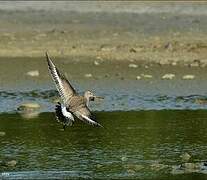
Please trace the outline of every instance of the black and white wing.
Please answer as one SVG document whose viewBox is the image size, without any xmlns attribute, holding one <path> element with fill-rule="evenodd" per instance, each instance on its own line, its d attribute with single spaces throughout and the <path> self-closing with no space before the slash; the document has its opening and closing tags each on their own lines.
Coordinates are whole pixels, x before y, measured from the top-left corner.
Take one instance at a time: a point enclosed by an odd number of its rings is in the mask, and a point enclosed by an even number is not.
<svg viewBox="0 0 207 180">
<path fill-rule="evenodd" d="M 72 126 L 74 122 L 74 118 L 71 112 L 68 111 L 65 106 L 60 104 L 61 103 L 58 103 L 55 108 L 56 117 L 57 121 L 61 123 L 62 125 L 63 123 L 64 130 L 66 126 Z"/>
<path fill-rule="evenodd" d="M 64 75 L 59 72 L 59 71 L 55 66 L 52 61 L 49 57 L 48 53 L 46 51 L 46 56 L 49 70 L 53 80 L 54 80 L 56 87 L 61 97 L 61 98 L 66 105 L 66 103 L 75 93 L 76 95 L 76 92 L 74 88 L 73 88 L 69 82 L 64 76 Z"/>
</svg>

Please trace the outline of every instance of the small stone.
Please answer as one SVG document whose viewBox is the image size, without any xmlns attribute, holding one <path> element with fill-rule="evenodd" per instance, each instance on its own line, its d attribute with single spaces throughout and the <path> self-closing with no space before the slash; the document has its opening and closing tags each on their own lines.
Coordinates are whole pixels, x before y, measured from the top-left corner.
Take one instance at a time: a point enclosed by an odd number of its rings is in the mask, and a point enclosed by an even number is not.
<svg viewBox="0 0 207 180">
<path fill-rule="evenodd" d="M 136 80 L 140 80 L 141 78 L 141 76 L 137 76 L 136 79 Z"/>
<path fill-rule="evenodd" d="M 141 76 L 147 79 L 149 79 L 153 77 L 152 75 L 146 74 L 141 74 Z"/>
<path fill-rule="evenodd" d="M 191 80 L 195 78 L 195 76 L 193 75 L 185 75 L 181 78 L 184 80 Z"/>
<path fill-rule="evenodd" d="M 185 170 L 186 173 L 197 172 L 195 171 L 199 170 L 200 166 L 200 164 L 196 163 L 183 163 L 185 164 L 181 164 L 180 168 L 184 170 Z"/>
<path fill-rule="evenodd" d="M 191 157 L 188 153 L 185 152 L 184 154 L 180 155 L 180 157 L 183 163 L 184 162 L 188 162 Z"/>
<path fill-rule="evenodd" d="M 173 74 L 166 74 L 162 76 L 162 79 L 166 79 L 171 80 L 176 76 Z"/>
<path fill-rule="evenodd" d="M 22 110 L 24 111 L 27 110 L 25 111 L 30 110 L 36 110 L 40 108 L 40 105 L 37 103 L 24 103 L 20 105 L 18 109 L 18 110 Z"/>
<path fill-rule="evenodd" d="M 12 160 L 10 161 L 9 161 L 5 164 L 8 166 L 12 167 L 16 166 L 17 162 L 18 161 Z"/>
<path fill-rule="evenodd" d="M 152 170 L 159 171 L 163 169 L 168 167 L 168 165 L 166 165 L 158 163 L 153 163 L 155 164 L 151 164 L 150 166 Z"/>
<path fill-rule="evenodd" d="M 193 63 L 192 64 L 191 62 L 190 67 L 199 67 L 199 63 L 195 62 Z"/>
<path fill-rule="evenodd" d="M 135 64 L 133 64 L 132 63 L 127 66 L 130 68 L 137 68 L 139 66 Z"/>
<path fill-rule="evenodd" d="M 97 164 L 96 167 L 99 168 L 103 167 L 103 165 L 99 164 Z"/>
<path fill-rule="evenodd" d="M 92 76 L 92 74 L 88 73 L 90 74 L 87 74 L 83 75 L 87 78 L 91 78 Z"/>
<path fill-rule="evenodd" d="M 32 70 L 34 71 L 30 71 L 26 73 L 28 76 L 34 77 L 38 77 L 39 75 L 39 71 L 37 70 Z"/>
<path fill-rule="evenodd" d="M 173 63 L 170 65 L 175 66 L 178 64 L 176 62 L 171 62 Z"/>
<path fill-rule="evenodd" d="M 97 66 L 101 64 L 99 62 L 95 60 L 94 62 L 94 66 L 95 65 Z"/>
<path fill-rule="evenodd" d="M 134 174 L 136 172 L 132 169 L 127 169 L 127 173 L 132 174 Z"/>
<path fill-rule="evenodd" d="M 121 158 L 122 161 L 127 161 L 128 159 L 128 158 L 124 156 L 124 157 Z"/>
<path fill-rule="evenodd" d="M 5 132 L 1 131 L 0 132 L 0 136 L 5 136 L 7 134 Z"/>
<path fill-rule="evenodd" d="M 139 164 L 129 164 L 125 167 L 128 169 L 131 169 L 135 171 L 139 171 L 144 168 L 144 166 Z"/>
<path fill-rule="evenodd" d="M 20 111 L 20 115 L 24 118 L 29 119 L 38 117 L 38 116 L 40 112 L 39 113 L 40 105 L 37 103 L 25 103 L 21 105 L 16 109 Z"/>
<path fill-rule="evenodd" d="M 136 49 L 132 48 L 129 50 L 131 53 L 136 53 L 137 52 Z"/>
</svg>

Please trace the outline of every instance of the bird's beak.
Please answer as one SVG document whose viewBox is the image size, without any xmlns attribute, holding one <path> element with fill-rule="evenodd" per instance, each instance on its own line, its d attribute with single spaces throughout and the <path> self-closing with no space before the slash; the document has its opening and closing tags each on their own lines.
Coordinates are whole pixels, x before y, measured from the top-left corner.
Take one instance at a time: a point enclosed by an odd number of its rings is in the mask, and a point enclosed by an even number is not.
<svg viewBox="0 0 207 180">
<path fill-rule="evenodd" d="M 100 96 L 95 96 L 95 99 L 102 100 L 105 98 Z"/>
</svg>

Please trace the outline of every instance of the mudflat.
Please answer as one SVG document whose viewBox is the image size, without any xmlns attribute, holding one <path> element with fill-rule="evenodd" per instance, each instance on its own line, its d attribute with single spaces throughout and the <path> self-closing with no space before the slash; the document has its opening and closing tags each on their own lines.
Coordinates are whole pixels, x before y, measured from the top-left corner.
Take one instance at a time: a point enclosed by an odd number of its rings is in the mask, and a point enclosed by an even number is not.
<svg viewBox="0 0 207 180">
<path fill-rule="evenodd" d="M 206 3 L 152 3 L 124 2 L 113 3 L 91 2 L 61 2 L 23 3 L 17 2 L 15 7 L 8 2 L 1 2 L 0 13 L 0 22 L 1 26 L 0 37 L 0 57 L 40 57 L 44 56 L 45 51 L 49 51 L 53 56 L 60 57 L 68 57 L 69 60 L 90 61 L 98 60 L 105 61 L 125 61 L 145 63 L 156 63 L 162 65 L 166 64 L 173 65 L 184 65 L 205 67 L 207 62 L 207 40 L 206 36 L 207 30 L 207 15 L 205 11 Z"/>
</svg>

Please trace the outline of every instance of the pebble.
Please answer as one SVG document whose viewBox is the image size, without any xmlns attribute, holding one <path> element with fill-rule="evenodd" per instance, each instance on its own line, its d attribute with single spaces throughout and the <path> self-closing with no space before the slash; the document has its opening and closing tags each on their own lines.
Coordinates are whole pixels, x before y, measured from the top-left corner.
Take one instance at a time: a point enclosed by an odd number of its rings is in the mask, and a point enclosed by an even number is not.
<svg viewBox="0 0 207 180">
<path fill-rule="evenodd" d="M 168 167 L 168 165 L 157 163 L 153 163 L 155 164 L 151 164 L 150 166 L 152 170 L 159 171 L 163 169 Z"/>
<path fill-rule="evenodd" d="M 176 62 L 172 62 L 171 64 L 172 66 L 176 66 L 178 64 Z"/>
<path fill-rule="evenodd" d="M 95 65 L 97 66 L 101 64 L 99 62 L 95 60 L 94 62 L 94 66 Z"/>
<path fill-rule="evenodd" d="M 136 79 L 136 80 L 140 80 L 141 78 L 141 76 L 137 76 Z"/>
<path fill-rule="evenodd" d="M 20 111 L 20 115 L 24 118 L 29 119 L 38 117 L 38 116 L 40 112 L 39 113 L 40 105 L 37 103 L 26 103 L 22 104 L 16 109 Z"/>
<path fill-rule="evenodd" d="M 137 52 L 136 49 L 132 48 L 129 50 L 131 53 L 136 53 Z"/>
<path fill-rule="evenodd" d="M 124 156 L 124 157 L 121 158 L 122 161 L 127 161 L 128 159 L 128 158 Z"/>
<path fill-rule="evenodd" d="M 128 169 L 131 169 L 135 171 L 139 171 L 144 168 L 144 166 L 139 164 L 129 164 L 125 167 Z"/>
<path fill-rule="evenodd" d="M 188 162 L 191 157 L 186 151 L 184 154 L 180 155 L 180 157 L 183 163 L 184 162 Z"/>
<path fill-rule="evenodd" d="M 103 167 L 103 165 L 99 164 L 97 164 L 96 167 L 99 168 Z"/>
<path fill-rule="evenodd" d="M 172 167 L 172 174 L 182 174 L 189 173 L 202 172 L 204 170 L 205 173 L 205 167 L 204 163 L 182 163 L 184 164 L 173 166 Z"/>
<path fill-rule="evenodd" d="M 0 136 L 5 136 L 7 134 L 5 132 L 1 131 L 0 132 Z"/>
<path fill-rule="evenodd" d="M 90 74 L 87 74 L 83 75 L 87 78 L 91 78 L 92 76 L 92 74 L 88 73 Z"/>
<path fill-rule="evenodd" d="M 36 110 L 40 108 L 40 105 L 37 103 L 25 103 L 21 104 L 18 108 L 18 110 L 24 110 L 22 111 L 32 110 Z"/>
<path fill-rule="evenodd" d="M 26 73 L 28 76 L 34 77 L 38 77 L 39 75 L 39 71 L 37 70 L 32 70 L 34 71 L 30 71 Z"/>
<path fill-rule="evenodd" d="M 149 79 L 153 77 L 152 75 L 146 74 L 141 74 L 142 77 Z"/>
<path fill-rule="evenodd" d="M 135 64 L 133 64 L 132 63 L 127 66 L 130 68 L 137 68 L 139 66 Z"/>
<path fill-rule="evenodd" d="M 191 67 L 199 67 L 199 63 L 197 62 L 193 62 L 195 63 L 191 63 L 190 66 Z"/>
<path fill-rule="evenodd" d="M 166 74 L 162 76 L 162 79 L 166 79 L 171 80 L 176 76 L 173 74 Z"/>
<path fill-rule="evenodd" d="M 185 75 L 181 78 L 184 80 L 191 80 L 195 78 L 195 76 L 193 75 Z"/>
<path fill-rule="evenodd" d="M 9 161 L 5 164 L 8 166 L 12 167 L 16 166 L 17 162 L 16 160 L 13 160 Z"/>
</svg>

